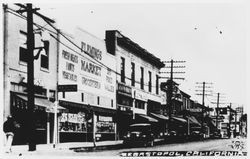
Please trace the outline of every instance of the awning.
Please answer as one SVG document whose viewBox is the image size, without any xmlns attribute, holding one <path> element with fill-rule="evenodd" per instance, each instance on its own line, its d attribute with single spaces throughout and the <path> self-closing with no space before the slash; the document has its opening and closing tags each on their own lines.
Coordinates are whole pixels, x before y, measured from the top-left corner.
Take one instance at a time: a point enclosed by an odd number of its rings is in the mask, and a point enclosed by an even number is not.
<svg viewBox="0 0 250 159">
<path fill-rule="evenodd" d="M 211 127 L 212 127 L 216 128 L 216 124 L 214 120 L 210 117 L 206 116 L 208 117 L 205 117 L 205 122 Z"/>
<path fill-rule="evenodd" d="M 187 122 L 184 118 L 178 117 L 171 117 L 171 119 L 174 119 L 172 120 L 177 121 L 183 123 L 187 123 Z"/>
<path fill-rule="evenodd" d="M 201 126 L 201 125 L 198 121 L 194 116 L 191 116 L 187 117 L 189 120 L 191 125 Z"/>
<path fill-rule="evenodd" d="M 141 121 L 148 122 L 158 122 L 158 120 L 143 114 L 136 114 L 136 120 Z M 139 119 L 138 120 L 138 118 L 139 118 Z M 140 120 L 140 119 L 141 119 L 142 120 Z"/>
<path fill-rule="evenodd" d="M 168 119 L 169 121 L 169 118 L 165 116 L 160 114 L 150 113 L 150 114 L 158 119 L 167 121 Z"/>
<path fill-rule="evenodd" d="M 54 107 L 54 103 L 51 102 L 47 99 L 36 97 L 34 97 L 34 103 L 37 107 L 38 106 L 42 107 L 46 109 L 50 109 Z M 28 97 L 25 95 L 16 95 L 17 97 L 25 101 L 26 102 L 28 101 Z M 60 106 L 57 106 L 57 109 L 60 110 L 64 110 L 66 109 Z"/>
<path fill-rule="evenodd" d="M 89 105 L 77 103 L 61 100 L 59 100 L 59 105 L 64 107 L 70 110 L 73 109 L 75 109 L 83 111 L 92 111 L 102 115 L 109 115 L 113 116 L 117 113 L 116 109 L 111 109 L 105 108 Z"/>
</svg>

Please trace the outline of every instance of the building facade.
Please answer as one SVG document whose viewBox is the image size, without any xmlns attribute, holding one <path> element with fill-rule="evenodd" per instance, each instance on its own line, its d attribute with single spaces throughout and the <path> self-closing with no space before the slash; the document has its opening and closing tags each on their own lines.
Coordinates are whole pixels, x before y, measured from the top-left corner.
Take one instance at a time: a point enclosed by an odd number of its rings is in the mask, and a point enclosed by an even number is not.
<svg viewBox="0 0 250 159">
<path fill-rule="evenodd" d="M 118 128 L 117 128 L 119 136 L 121 137 L 127 129 L 128 125 L 132 123 L 139 122 L 150 122 L 150 113 L 156 113 L 160 114 L 161 109 L 161 105 L 164 100 L 163 98 L 163 92 L 161 92 L 159 80 L 160 76 L 160 68 L 164 67 L 164 64 L 156 57 L 122 34 L 118 31 L 114 30 L 109 30 L 111 31 L 106 31 L 106 41 L 107 51 L 112 54 L 115 55 L 117 64 L 116 66 L 117 76 L 117 109 L 119 114 Z"/>
<path fill-rule="evenodd" d="M 57 52 L 58 48 L 57 41 L 50 36 L 57 37 L 57 31 L 52 28 L 42 19 L 34 14 L 34 29 L 35 47 L 43 47 L 42 36 L 40 35 L 47 31 L 49 38 L 49 51 L 42 50 L 39 56 L 36 56 L 38 51 L 35 49 L 33 55 L 29 55 L 27 51 L 27 24 L 26 13 L 19 14 L 15 11 L 21 8 L 15 5 L 7 4 L 9 5 L 3 5 L 4 16 L 3 17 L 4 23 L 3 27 L 4 33 L 4 52 L 3 56 L 4 66 L 3 76 L 4 82 L 4 119 L 9 115 L 13 116 L 14 118 L 21 126 L 14 138 L 13 144 L 26 144 L 27 140 L 27 125 L 29 118 L 27 114 L 28 110 L 27 105 L 27 64 L 28 56 L 34 56 L 34 80 L 35 104 L 34 108 L 36 128 L 37 140 L 38 143 L 48 143 L 52 142 L 53 120 L 53 112 L 48 111 L 49 108 L 53 106 L 53 102 L 55 101 L 57 75 Z"/>
<path fill-rule="evenodd" d="M 59 54 L 59 70 L 58 75 L 59 77 L 58 86 L 76 85 L 77 89 L 73 91 L 61 91 L 58 93 L 59 105 L 65 107 L 68 111 L 63 113 L 59 118 L 59 142 L 86 141 L 90 141 L 97 140 L 95 141 L 108 140 L 115 140 L 116 136 L 116 72 L 115 74 L 116 66 L 116 58 L 111 54 L 107 53 L 105 43 L 104 41 L 85 31 L 77 27 L 72 35 L 68 35 L 62 32 Z"/>
</svg>

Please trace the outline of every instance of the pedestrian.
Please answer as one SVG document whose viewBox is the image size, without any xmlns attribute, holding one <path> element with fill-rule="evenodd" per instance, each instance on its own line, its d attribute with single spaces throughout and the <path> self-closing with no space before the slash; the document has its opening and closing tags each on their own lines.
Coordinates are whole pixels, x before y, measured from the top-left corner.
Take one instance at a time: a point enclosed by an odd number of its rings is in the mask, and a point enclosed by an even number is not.
<svg viewBox="0 0 250 159">
<path fill-rule="evenodd" d="M 8 116 L 6 122 L 5 120 L 3 128 L 5 135 L 6 133 L 6 137 L 7 141 L 5 147 L 6 145 L 6 151 L 7 153 L 11 152 L 11 148 L 14 135 L 14 134 L 16 130 L 16 129 L 20 127 L 20 125 L 15 122 L 12 116 Z"/>
</svg>

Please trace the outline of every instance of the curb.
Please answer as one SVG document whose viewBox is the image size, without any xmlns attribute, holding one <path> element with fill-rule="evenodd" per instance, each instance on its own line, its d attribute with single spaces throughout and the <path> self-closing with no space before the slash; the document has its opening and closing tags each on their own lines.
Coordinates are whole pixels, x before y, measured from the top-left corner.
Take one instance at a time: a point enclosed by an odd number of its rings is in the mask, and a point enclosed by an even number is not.
<svg viewBox="0 0 250 159">
<path fill-rule="evenodd" d="M 123 145 L 122 143 L 118 143 L 120 144 L 112 145 L 104 145 L 93 147 L 75 147 L 69 148 L 69 150 L 73 150 L 75 152 L 81 152 L 86 151 L 86 152 L 90 151 L 94 151 L 107 150 L 107 149 L 112 150 L 121 148 Z"/>
</svg>

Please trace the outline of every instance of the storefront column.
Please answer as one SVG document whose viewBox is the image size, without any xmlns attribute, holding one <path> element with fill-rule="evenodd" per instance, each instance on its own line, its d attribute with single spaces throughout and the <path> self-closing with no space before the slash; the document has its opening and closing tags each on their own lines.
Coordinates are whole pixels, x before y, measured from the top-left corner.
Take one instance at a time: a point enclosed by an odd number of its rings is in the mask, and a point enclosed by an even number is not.
<svg viewBox="0 0 250 159">
<path fill-rule="evenodd" d="M 114 127 L 115 135 L 115 140 L 117 140 L 117 135 L 118 137 L 117 132 L 117 123 L 114 123 Z"/>
<path fill-rule="evenodd" d="M 187 125 L 188 131 L 187 129 L 187 134 L 190 135 L 190 120 L 191 119 L 187 118 Z"/>
<path fill-rule="evenodd" d="M 50 144 L 50 117 L 48 111 L 47 114 L 47 144 Z"/>
<path fill-rule="evenodd" d="M 54 107 L 54 126 L 53 141 L 53 147 L 54 149 L 58 141 L 58 137 L 57 139 L 58 135 L 58 130 L 57 132 L 58 128 L 58 124 L 57 115 L 57 111 L 58 101 L 55 101 L 54 104 L 55 104 Z"/>
<path fill-rule="evenodd" d="M 96 146 L 96 135 L 95 137 L 96 133 L 95 134 L 96 130 L 96 118 L 94 110 L 93 113 L 92 119 L 93 131 L 93 144 L 95 148 Z"/>
</svg>

